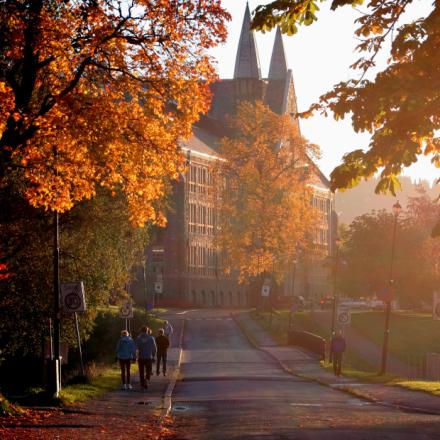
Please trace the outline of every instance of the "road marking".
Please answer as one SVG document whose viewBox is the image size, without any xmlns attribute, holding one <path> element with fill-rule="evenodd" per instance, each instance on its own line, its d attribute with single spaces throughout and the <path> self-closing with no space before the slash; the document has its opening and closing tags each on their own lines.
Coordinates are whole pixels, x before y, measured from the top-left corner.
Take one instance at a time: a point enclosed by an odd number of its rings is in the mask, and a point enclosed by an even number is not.
<svg viewBox="0 0 440 440">
<path fill-rule="evenodd" d="M 208 317 L 195 317 L 193 318 L 186 318 L 188 322 L 189 321 L 210 321 L 214 320 L 221 321 L 231 321 L 232 319 L 233 318 L 226 317 L 222 318 Z"/>
<path fill-rule="evenodd" d="M 315 407 L 320 407 L 324 405 L 320 403 L 290 403 L 291 406 L 298 406 Z"/>
</svg>

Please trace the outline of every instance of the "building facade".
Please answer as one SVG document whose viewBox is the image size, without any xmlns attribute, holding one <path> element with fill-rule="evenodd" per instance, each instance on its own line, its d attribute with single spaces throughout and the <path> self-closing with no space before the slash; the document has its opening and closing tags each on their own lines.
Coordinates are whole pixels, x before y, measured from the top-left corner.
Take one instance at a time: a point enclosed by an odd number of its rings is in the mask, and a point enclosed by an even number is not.
<svg viewBox="0 0 440 440">
<path fill-rule="evenodd" d="M 155 232 L 152 245 L 147 250 L 145 266 L 130 289 L 137 303 L 152 302 L 153 295 L 157 304 L 180 306 L 190 305 L 212 307 L 242 307 L 254 305 L 258 300 L 248 287 L 238 284 L 235 274 L 225 275 L 223 271 L 222 254 L 218 251 L 214 240 L 218 215 L 214 193 L 212 171 L 215 162 L 220 159 L 216 150 L 221 138 L 228 135 L 227 118 L 233 117 L 239 101 L 262 101 L 278 114 L 290 114 L 294 123 L 299 124 L 294 117 L 297 111 L 295 89 L 292 71 L 288 68 L 281 33 L 277 29 L 270 65 L 268 78 L 262 78 L 254 32 L 250 31 L 250 11 L 247 5 L 237 51 L 233 79 L 220 80 L 212 85 L 213 98 L 210 112 L 193 127 L 193 137 L 182 143 L 181 148 L 187 159 L 188 171 L 175 186 L 172 198 L 172 207 L 167 228 Z M 333 198 L 329 188 L 329 182 L 315 164 L 311 163 L 314 195 L 311 204 L 320 211 L 321 224 L 312 234 L 316 252 L 310 252 L 299 259 L 286 276 L 286 281 L 278 293 L 286 296 L 299 295 L 316 300 L 330 293 L 328 264 L 322 264 L 332 252 L 332 238 L 334 234 Z M 155 295 L 154 286 L 162 286 L 162 292 Z"/>
</svg>

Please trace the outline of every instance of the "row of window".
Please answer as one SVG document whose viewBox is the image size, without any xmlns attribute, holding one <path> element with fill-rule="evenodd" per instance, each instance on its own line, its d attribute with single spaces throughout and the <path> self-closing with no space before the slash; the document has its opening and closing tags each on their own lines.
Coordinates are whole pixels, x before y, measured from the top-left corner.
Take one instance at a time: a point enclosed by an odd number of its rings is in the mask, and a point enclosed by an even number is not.
<svg viewBox="0 0 440 440">
<path fill-rule="evenodd" d="M 205 276 L 217 276 L 219 267 L 221 267 L 221 256 L 217 253 L 215 249 L 210 247 L 195 244 L 189 246 L 189 272 L 195 274 Z"/>
<path fill-rule="evenodd" d="M 191 164 L 189 171 L 189 193 L 207 194 L 209 187 L 212 187 L 213 181 L 213 177 L 211 172 L 208 167 L 199 165 Z"/>
<path fill-rule="evenodd" d="M 201 204 L 189 203 L 189 232 L 195 234 L 203 235 L 207 235 L 211 236 L 214 235 L 214 229 L 216 221 L 216 211 L 214 207 Z"/>
<path fill-rule="evenodd" d="M 324 246 L 328 246 L 329 242 L 329 231 L 328 229 L 316 228 L 315 231 L 315 241 L 314 239 L 315 244 L 318 244 Z"/>
<path fill-rule="evenodd" d="M 329 214 L 330 210 L 330 200 L 326 198 L 318 197 L 313 197 L 312 200 L 312 206 L 316 208 L 321 212 L 327 214 Z"/>
</svg>

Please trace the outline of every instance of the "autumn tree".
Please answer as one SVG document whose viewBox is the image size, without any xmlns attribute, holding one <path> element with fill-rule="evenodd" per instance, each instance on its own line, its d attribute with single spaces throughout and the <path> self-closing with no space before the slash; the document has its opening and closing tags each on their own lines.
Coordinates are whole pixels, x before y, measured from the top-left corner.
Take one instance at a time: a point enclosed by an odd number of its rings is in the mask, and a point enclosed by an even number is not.
<svg viewBox="0 0 440 440">
<path fill-rule="evenodd" d="M 222 159 L 219 163 L 219 172 L 224 186 L 221 194 L 219 212 L 220 224 L 218 241 L 227 254 L 226 265 L 227 270 L 238 269 L 240 282 L 248 281 L 261 274 L 273 274 L 279 281 L 285 273 L 288 264 L 292 264 L 300 242 L 305 242 L 307 232 L 311 229 L 315 219 L 314 211 L 310 204 L 311 192 L 307 185 L 310 161 L 310 157 L 317 152 L 316 147 L 309 145 L 300 137 L 297 127 L 288 115 L 279 116 L 260 102 L 255 103 L 243 102 L 238 105 L 236 116 L 231 121 L 231 131 L 233 135 L 222 140 L 220 150 Z"/>
<path fill-rule="evenodd" d="M 65 212 L 76 202 L 94 196 L 98 185 L 123 192 L 127 199 L 132 222 L 142 226 L 147 220 L 162 225 L 165 221 L 162 200 L 171 179 L 176 179 L 183 166 L 176 140 L 190 136 L 192 125 L 209 106 L 209 85 L 215 74 L 207 49 L 225 40 L 226 32 L 224 22 L 230 17 L 217 0 L 171 0 L 163 1 L 141 0 L 0 0 L 0 177 L 2 186 L 17 182 L 31 206 Z"/>
<path fill-rule="evenodd" d="M 335 85 L 333 90 L 323 95 L 317 103 L 301 116 L 308 116 L 314 111 L 331 112 L 335 119 L 351 117 L 354 131 L 371 133 L 371 140 L 367 152 L 359 149 L 346 154 L 341 165 L 333 171 L 331 177 L 333 189 L 353 187 L 362 178 L 367 178 L 380 171 L 380 178 L 376 192 L 394 192 L 400 185 L 397 177 L 403 169 L 416 162 L 420 155 L 429 156 L 436 167 L 440 166 L 440 72 L 438 58 L 440 51 L 440 3 L 436 1 L 425 4 L 428 14 L 414 18 L 415 10 L 408 14 L 415 2 L 411 0 L 371 0 L 364 2 L 360 0 L 332 0 L 330 7 L 334 10 L 342 6 L 361 6 L 355 37 L 359 42 L 357 49 L 361 56 L 352 66 L 353 78 Z M 279 24 L 282 31 L 291 35 L 297 32 L 299 25 L 310 25 L 316 21 L 319 9 L 319 0 L 287 0 L 277 1 L 257 7 L 253 23 L 254 28 L 265 31 Z M 385 51 L 391 46 L 387 67 L 374 76 L 369 71 L 374 68 L 380 52 Z"/>
</svg>

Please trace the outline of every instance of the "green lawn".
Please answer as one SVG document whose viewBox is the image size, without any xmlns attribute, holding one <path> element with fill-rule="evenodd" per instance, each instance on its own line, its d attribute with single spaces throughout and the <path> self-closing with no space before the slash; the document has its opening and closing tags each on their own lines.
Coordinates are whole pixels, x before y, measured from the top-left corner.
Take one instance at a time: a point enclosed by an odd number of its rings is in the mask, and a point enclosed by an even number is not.
<svg viewBox="0 0 440 440">
<path fill-rule="evenodd" d="M 290 312 L 287 310 L 278 310 L 272 314 L 272 321 L 269 312 L 263 312 L 257 313 L 254 309 L 251 313 L 252 318 L 256 321 L 271 334 L 272 338 L 280 345 L 287 345 L 287 337 L 289 326 L 289 318 Z M 292 317 L 292 329 L 313 333 L 322 337 L 328 341 L 328 331 L 317 323 L 310 311 L 295 312 Z M 373 374 L 376 368 L 367 362 L 353 351 L 348 349 L 344 357 L 344 363 L 346 368 L 353 369 L 360 369 L 365 370 L 367 374 Z"/>
<path fill-rule="evenodd" d="M 400 312 L 396 312 L 391 315 L 390 328 L 389 347 L 390 353 L 402 361 L 415 365 L 419 363 L 425 354 L 431 352 L 436 353 L 440 353 L 440 321 L 433 320 L 430 314 Z M 382 346 L 384 326 L 384 312 L 359 312 L 357 313 L 352 313 L 352 325 L 362 334 L 367 337 L 380 346 Z"/>
<path fill-rule="evenodd" d="M 60 399 L 63 405 L 69 405 L 82 403 L 90 399 L 98 397 L 119 387 L 120 383 L 120 370 L 116 363 L 114 365 L 105 367 L 95 367 L 95 371 L 90 374 L 91 378 L 87 384 L 77 384 L 69 385 L 63 388 L 60 393 Z"/>
</svg>

